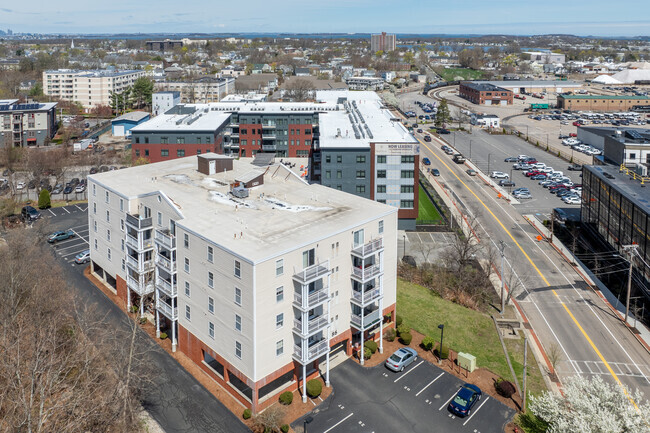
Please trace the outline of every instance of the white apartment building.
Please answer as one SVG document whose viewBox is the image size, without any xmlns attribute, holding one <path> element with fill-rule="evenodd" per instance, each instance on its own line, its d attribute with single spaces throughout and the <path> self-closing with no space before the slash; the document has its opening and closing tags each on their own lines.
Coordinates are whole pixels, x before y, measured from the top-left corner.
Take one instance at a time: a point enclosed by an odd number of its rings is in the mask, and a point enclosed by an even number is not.
<svg viewBox="0 0 650 433">
<path fill-rule="evenodd" d="M 181 102 L 180 91 L 165 91 L 153 93 L 152 98 L 152 115 L 157 116 L 163 114 L 170 109 L 177 105 Z"/>
<path fill-rule="evenodd" d="M 394 324 L 396 296 L 397 230 L 397 209 L 320 185 L 308 184 L 281 163 L 257 167 L 251 159 L 204 154 L 88 176 L 91 264 L 93 272 L 111 286 L 126 303 L 155 312 L 157 329 L 170 335 L 174 349 L 180 349 L 243 404 L 257 412 L 275 401 L 279 393 L 300 388 L 306 402 L 306 381 L 322 373 L 328 383 L 330 355 L 349 353 L 369 338 L 377 339 L 381 351 L 383 327 Z"/>
<path fill-rule="evenodd" d="M 231 77 L 220 78 L 210 77 L 204 77 L 191 81 L 171 81 L 157 82 L 154 87 L 159 91 L 166 91 L 179 92 L 181 97 L 181 102 L 192 103 L 203 103 L 218 102 L 228 95 L 235 92 L 235 79 Z"/>
<path fill-rule="evenodd" d="M 344 80 L 350 90 L 372 91 L 383 90 L 385 82 L 383 78 L 377 77 L 350 77 Z"/>
<path fill-rule="evenodd" d="M 99 105 L 110 106 L 110 93 L 121 93 L 134 84 L 137 79 L 145 76 L 146 72 L 142 70 L 116 71 L 100 70 L 81 70 L 60 69 L 43 71 L 43 90 L 44 94 L 55 98 L 77 102 L 87 109 L 91 109 Z"/>
</svg>

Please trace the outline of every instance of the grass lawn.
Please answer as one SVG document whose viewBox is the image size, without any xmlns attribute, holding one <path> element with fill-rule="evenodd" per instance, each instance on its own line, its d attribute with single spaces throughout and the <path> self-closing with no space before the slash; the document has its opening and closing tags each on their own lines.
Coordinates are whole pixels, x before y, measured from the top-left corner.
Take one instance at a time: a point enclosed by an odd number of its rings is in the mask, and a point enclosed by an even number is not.
<svg viewBox="0 0 650 433">
<path fill-rule="evenodd" d="M 424 287 L 398 279 L 397 286 L 397 312 L 410 327 L 423 334 L 439 340 L 440 336 L 439 324 L 444 324 L 444 340 L 453 351 L 473 354 L 477 359 L 477 366 L 486 368 L 506 379 L 512 381 L 512 377 L 509 369 L 492 319 L 486 314 L 471 310 L 443 299 Z M 537 394 L 546 389 L 541 373 L 537 367 L 532 352 L 529 347 L 527 394 Z M 523 371 L 523 338 L 519 340 L 504 340 L 520 384 Z"/>
<path fill-rule="evenodd" d="M 465 80 L 474 80 L 479 79 L 483 77 L 483 71 L 463 68 L 440 68 L 435 71 L 446 81 L 455 81 L 455 78 L 461 76 Z"/>
<path fill-rule="evenodd" d="M 418 221 L 433 221 L 437 223 L 442 222 L 442 218 L 440 214 L 425 192 L 421 185 L 419 187 L 419 198 Z"/>
</svg>

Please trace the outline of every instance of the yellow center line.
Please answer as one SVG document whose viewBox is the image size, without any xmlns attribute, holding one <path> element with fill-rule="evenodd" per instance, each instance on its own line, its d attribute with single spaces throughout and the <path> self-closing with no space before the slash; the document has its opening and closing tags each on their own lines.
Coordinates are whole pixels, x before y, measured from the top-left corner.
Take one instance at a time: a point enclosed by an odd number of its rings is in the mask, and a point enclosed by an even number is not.
<svg viewBox="0 0 650 433">
<path fill-rule="evenodd" d="M 432 155 L 442 163 L 463 185 L 484 207 L 512 240 L 541 277 L 548 287 L 553 287 L 550 283 L 526 252 L 500 220 L 492 211 L 462 179 L 423 141 L 416 137 L 419 142 L 430 151 Z M 622 389 L 630 401 L 638 411 L 638 406 L 628 393 L 626 389 L 616 374 L 600 352 L 584 329 L 565 303 L 560 298 L 555 289 L 550 289 L 557 298 L 568 314 L 607 369 L 611 375 Z"/>
</svg>

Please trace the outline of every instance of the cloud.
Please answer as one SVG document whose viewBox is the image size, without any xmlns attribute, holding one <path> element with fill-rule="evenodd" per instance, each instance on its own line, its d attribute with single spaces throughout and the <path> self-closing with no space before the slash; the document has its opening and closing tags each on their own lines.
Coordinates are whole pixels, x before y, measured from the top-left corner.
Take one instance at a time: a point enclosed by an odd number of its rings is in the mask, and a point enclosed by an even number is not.
<svg viewBox="0 0 650 433">
<path fill-rule="evenodd" d="M 9 13 L 13 13 L 14 11 L 10 9 L 4 8 L 0 8 L 1 11 Z"/>
</svg>

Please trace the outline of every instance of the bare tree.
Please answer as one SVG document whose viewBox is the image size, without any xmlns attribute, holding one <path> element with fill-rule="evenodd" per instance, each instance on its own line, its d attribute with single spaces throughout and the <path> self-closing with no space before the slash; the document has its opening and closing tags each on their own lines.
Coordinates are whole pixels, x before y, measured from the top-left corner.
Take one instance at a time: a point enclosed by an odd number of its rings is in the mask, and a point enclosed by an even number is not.
<svg viewBox="0 0 650 433">
<path fill-rule="evenodd" d="M 285 87 L 285 96 L 286 98 L 296 102 L 302 102 L 312 98 L 315 88 L 313 84 L 309 81 L 305 79 L 301 78 L 294 78 L 287 81 Z"/>
<path fill-rule="evenodd" d="M 279 432 L 285 416 L 285 412 L 284 408 L 280 406 L 277 402 L 275 405 L 269 407 L 255 416 L 254 422 L 255 426 L 261 428 L 262 431 Z"/>
</svg>

